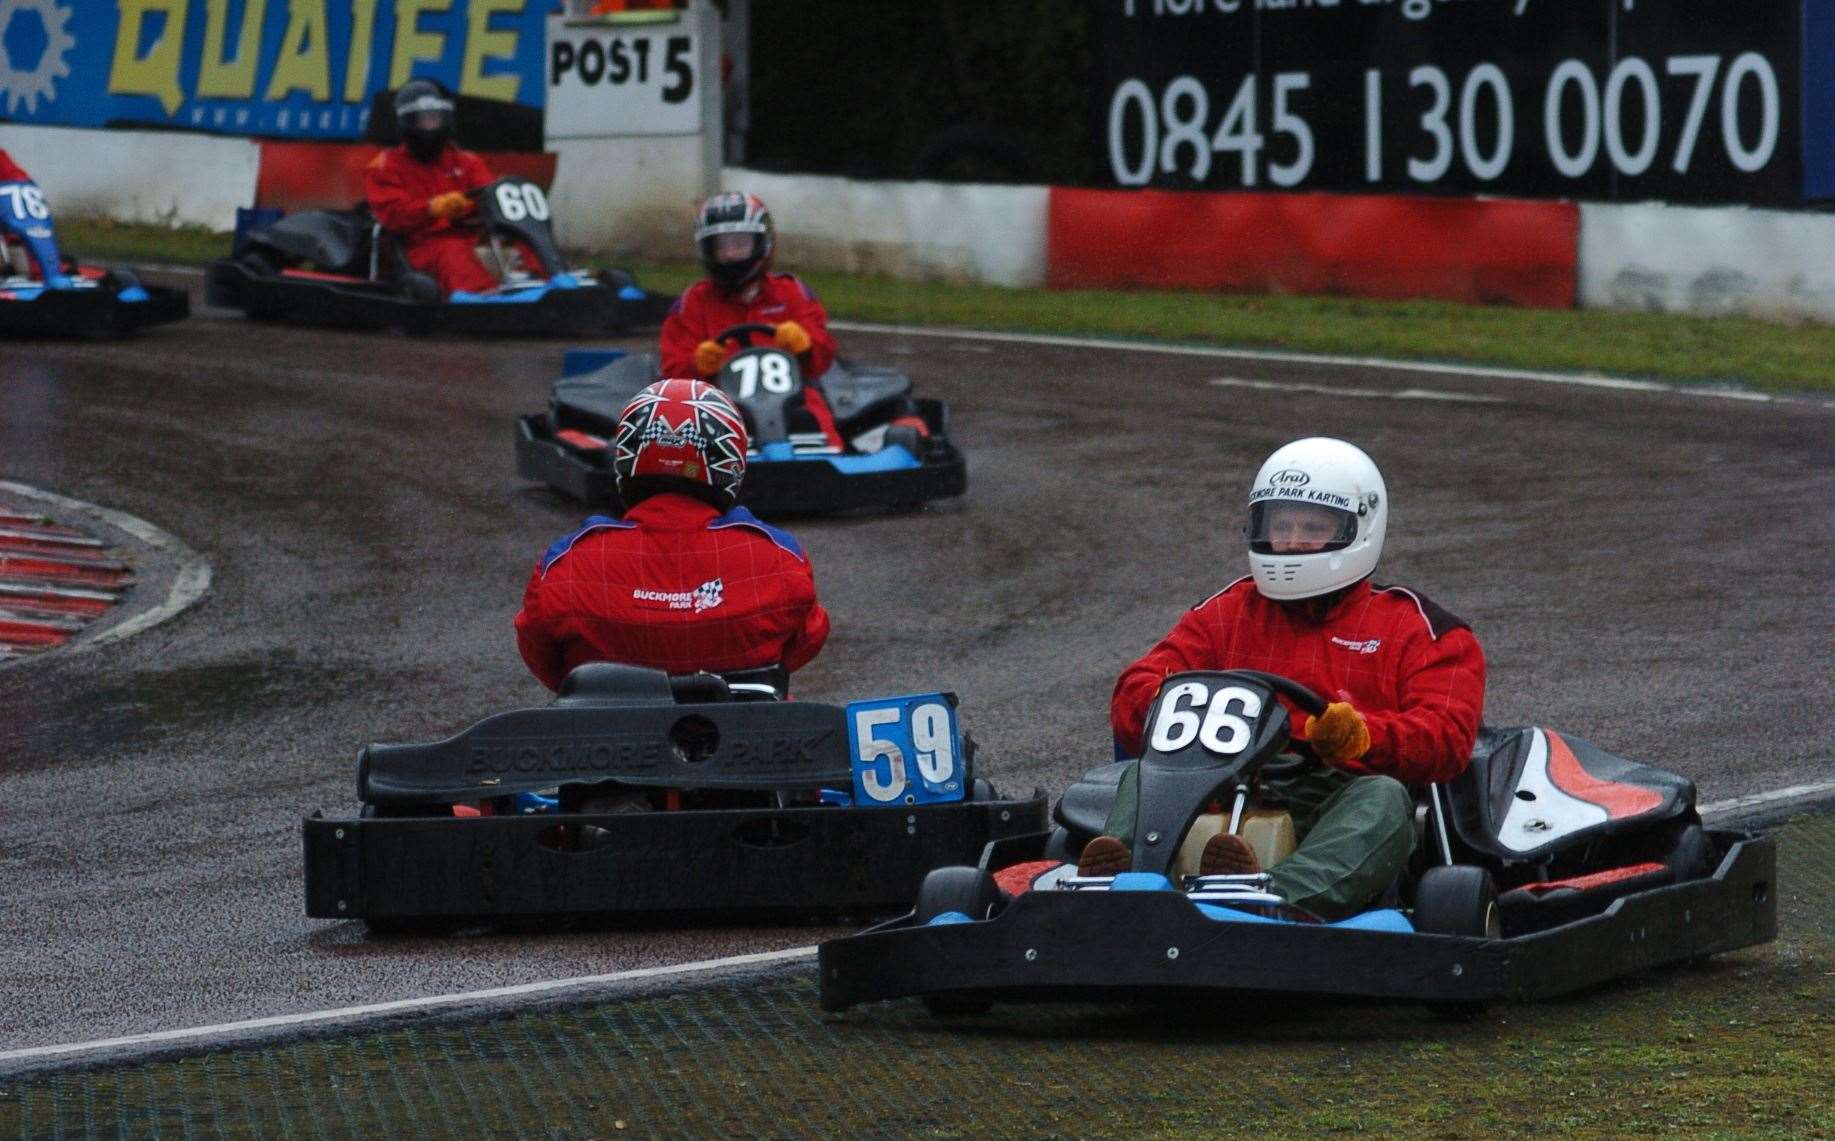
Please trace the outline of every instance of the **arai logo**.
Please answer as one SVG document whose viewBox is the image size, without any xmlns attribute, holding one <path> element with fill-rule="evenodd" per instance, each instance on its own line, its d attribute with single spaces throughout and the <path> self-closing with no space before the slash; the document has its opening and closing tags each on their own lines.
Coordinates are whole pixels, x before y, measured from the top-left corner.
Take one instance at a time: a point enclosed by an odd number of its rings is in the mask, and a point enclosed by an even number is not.
<svg viewBox="0 0 1835 1141">
<path fill-rule="evenodd" d="M 1269 478 L 1269 484 L 1274 487 L 1295 488 L 1303 486 L 1310 482 L 1310 477 L 1308 473 L 1295 469 L 1284 469 L 1272 474 Z"/>
</svg>

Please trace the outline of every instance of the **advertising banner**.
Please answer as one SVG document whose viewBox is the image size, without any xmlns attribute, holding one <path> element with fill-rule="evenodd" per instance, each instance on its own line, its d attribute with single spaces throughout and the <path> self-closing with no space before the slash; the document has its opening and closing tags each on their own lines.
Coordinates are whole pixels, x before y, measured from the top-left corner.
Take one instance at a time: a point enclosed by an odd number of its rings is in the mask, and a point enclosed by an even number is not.
<svg viewBox="0 0 1835 1141">
<path fill-rule="evenodd" d="M 1684 0 L 1637 4 L 1620 0 L 1097 0 L 1094 129 L 1100 169 L 1115 186 L 1477 194 L 1598 199 L 1800 204 L 1835 125 L 1804 116 L 1805 68 L 1829 82 L 1829 33 L 1806 52 L 1805 21 L 1826 25 L 1835 0 Z"/>
<path fill-rule="evenodd" d="M 353 139 L 364 136 L 374 96 L 414 77 L 432 77 L 462 97 L 524 107 L 538 119 L 544 100 L 544 25 L 552 0 L 14 0 L 0 0 L 0 120 L 73 127 L 148 126 L 270 137 Z"/>
</svg>

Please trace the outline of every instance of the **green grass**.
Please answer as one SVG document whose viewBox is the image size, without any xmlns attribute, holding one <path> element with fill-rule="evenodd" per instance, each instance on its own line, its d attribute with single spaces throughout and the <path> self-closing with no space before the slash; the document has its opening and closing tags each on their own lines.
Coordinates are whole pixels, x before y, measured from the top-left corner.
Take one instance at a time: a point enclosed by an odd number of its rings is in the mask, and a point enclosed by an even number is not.
<svg viewBox="0 0 1835 1141">
<path fill-rule="evenodd" d="M 1434 301 L 1399 301 L 1158 291 L 1034 290 L 912 282 L 812 271 L 803 273 L 836 319 L 1160 341 L 1621 375 L 1690 383 L 1732 385 L 1770 392 L 1835 392 L 1835 325 L 1777 323 L 1737 317 L 1699 318 L 1645 313 L 1481 307 Z M 209 231 L 66 221 L 60 224 L 66 245 L 92 259 L 203 263 L 226 252 L 229 238 Z M 633 264 L 642 282 L 655 290 L 678 291 L 698 275 L 691 262 Z"/>
</svg>

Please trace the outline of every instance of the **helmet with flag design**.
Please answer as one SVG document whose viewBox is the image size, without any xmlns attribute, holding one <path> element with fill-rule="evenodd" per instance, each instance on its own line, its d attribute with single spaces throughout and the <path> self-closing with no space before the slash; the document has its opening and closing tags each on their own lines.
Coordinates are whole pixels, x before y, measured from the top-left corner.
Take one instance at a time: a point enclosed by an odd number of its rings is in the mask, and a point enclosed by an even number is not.
<svg viewBox="0 0 1835 1141">
<path fill-rule="evenodd" d="M 630 400 L 621 413 L 612 444 L 613 468 L 621 498 L 627 509 L 648 496 L 666 491 L 692 495 L 724 510 L 734 504 L 745 471 L 748 442 L 742 414 L 727 395 L 708 383 L 690 379 L 666 379 L 650 384 Z"/>
</svg>

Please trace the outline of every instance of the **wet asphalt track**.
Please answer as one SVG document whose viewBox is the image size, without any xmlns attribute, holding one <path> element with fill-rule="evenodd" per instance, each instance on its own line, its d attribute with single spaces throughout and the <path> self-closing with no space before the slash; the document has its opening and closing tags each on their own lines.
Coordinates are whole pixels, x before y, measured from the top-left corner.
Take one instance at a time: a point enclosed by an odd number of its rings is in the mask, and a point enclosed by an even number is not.
<svg viewBox="0 0 1835 1141">
<path fill-rule="evenodd" d="M 132 513 L 179 537 L 213 564 L 212 593 L 177 619 L 106 651 L 40 658 L 0 673 L 0 1051 L 610 971 L 814 942 L 825 928 L 620 932 L 371 943 L 358 925 L 303 918 L 297 820 L 312 808 L 351 808 L 353 755 L 363 741 L 441 735 L 495 709 L 544 699 L 516 657 L 509 627 L 532 559 L 581 512 L 513 475 L 511 417 L 542 405 L 564 343 L 419 340 L 259 326 L 207 310 L 189 322 L 127 343 L 0 346 L 0 476 Z M 848 354 L 908 367 L 924 392 L 949 399 L 972 470 L 968 500 L 906 517 L 799 523 L 837 632 L 798 684 L 801 696 L 830 700 L 939 687 L 958 691 L 987 775 L 1006 787 L 1061 786 L 1107 754 L 1106 699 L 1118 669 L 1243 566 L 1238 530 L 1247 480 L 1268 450 L 1298 434 L 1340 434 L 1362 443 L 1384 466 L 1395 507 L 1382 579 L 1411 584 L 1472 621 L 1490 656 L 1489 721 L 1545 723 L 1694 776 L 1706 801 L 1827 779 L 1835 485 L 1835 405 L 1589 389 L 1500 379 L 844 332 Z M 1210 384 L 1217 377 L 1352 390 L 1371 397 Z M 1487 399 L 1392 398 L 1402 389 Z"/>
</svg>

